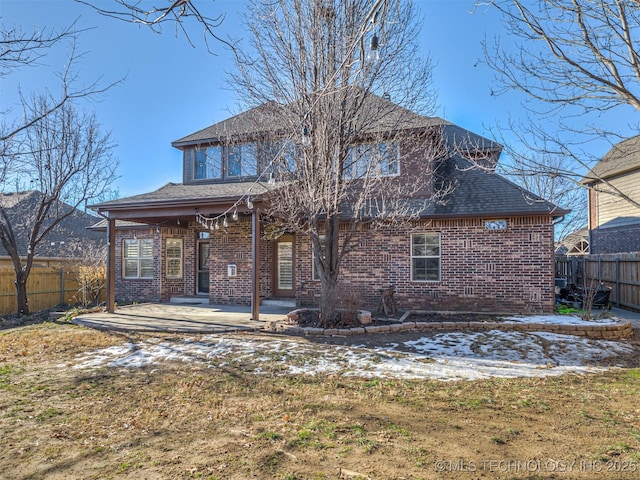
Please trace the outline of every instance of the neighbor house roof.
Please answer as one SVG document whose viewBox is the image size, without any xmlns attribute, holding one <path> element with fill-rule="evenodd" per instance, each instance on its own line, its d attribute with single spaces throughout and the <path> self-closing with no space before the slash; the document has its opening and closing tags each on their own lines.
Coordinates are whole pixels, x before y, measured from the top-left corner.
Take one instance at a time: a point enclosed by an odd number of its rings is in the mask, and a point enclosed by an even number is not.
<svg viewBox="0 0 640 480">
<path fill-rule="evenodd" d="M 640 169 L 640 135 L 625 140 L 613 146 L 607 153 L 590 171 L 583 179 L 581 183 L 589 183 L 622 174 L 633 170 Z"/>
<path fill-rule="evenodd" d="M 67 212 L 73 208 L 73 212 L 55 227 L 36 248 L 36 255 L 40 257 L 60 258 L 62 257 L 74 258 L 83 257 L 83 247 L 88 242 L 97 246 L 104 244 L 104 236 L 100 233 L 88 230 L 97 220 L 95 216 L 76 209 L 65 203 L 59 202 L 60 209 Z M 17 241 L 19 254 L 23 256 L 27 254 L 28 236 L 31 231 L 31 213 L 34 212 L 43 194 L 35 190 L 28 191 L 0 194 L 0 204 L 11 223 Z M 0 242 L 0 256 L 8 254 Z M 45 227 L 49 221 L 45 221 Z"/>
</svg>

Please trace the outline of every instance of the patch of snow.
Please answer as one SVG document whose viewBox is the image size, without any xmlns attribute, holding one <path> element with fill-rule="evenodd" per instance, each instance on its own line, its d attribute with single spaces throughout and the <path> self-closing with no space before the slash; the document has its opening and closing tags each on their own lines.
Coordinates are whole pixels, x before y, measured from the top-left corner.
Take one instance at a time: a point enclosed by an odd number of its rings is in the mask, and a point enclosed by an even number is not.
<svg viewBox="0 0 640 480">
<path fill-rule="evenodd" d="M 597 364 L 605 358 L 633 351 L 632 347 L 623 342 L 604 340 L 591 340 L 576 336 L 536 332 L 451 332 L 436 334 L 400 344 L 393 343 L 377 348 L 315 344 L 295 339 L 272 341 L 212 335 L 204 336 L 201 341 L 152 339 L 135 344 L 131 343 L 90 352 L 77 357 L 75 368 L 119 367 L 136 368 L 172 361 L 201 363 L 214 369 L 236 364 L 257 375 L 310 375 L 327 374 L 367 378 L 403 378 L 410 379 L 471 380 L 493 377 L 538 377 L 568 373 L 585 373 L 605 370 Z"/>
<path fill-rule="evenodd" d="M 557 325 L 608 325 L 618 323 L 618 318 L 601 318 L 590 320 L 586 320 L 574 315 L 539 315 L 537 316 L 519 316 L 503 317 L 503 319 L 509 322 L 518 323 L 554 324 Z"/>
</svg>

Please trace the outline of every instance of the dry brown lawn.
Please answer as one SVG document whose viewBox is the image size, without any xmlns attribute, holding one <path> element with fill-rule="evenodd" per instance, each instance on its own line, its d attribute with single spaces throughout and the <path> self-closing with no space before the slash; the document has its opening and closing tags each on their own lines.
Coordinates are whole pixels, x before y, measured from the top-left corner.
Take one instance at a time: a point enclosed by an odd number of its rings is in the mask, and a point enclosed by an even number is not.
<svg viewBox="0 0 640 480">
<path fill-rule="evenodd" d="M 640 478 L 640 368 L 615 368 L 603 374 L 571 375 L 533 379 L 501 379 L 448 382 L 437 381 L 371 380 L 333 376 L 284 376 L 247 374 L 241 362 L 214 369 L 199 364 L 170 362 L 144 368 L 73 369 L 68 366 L 78 354 L 142 338 L 96 331 L 69 325 L 43 324 L 0 331 L 0 479 L 192 479 L 393 479 L 480 478 L 493 479 L 623 479 Z"/>
</svg>

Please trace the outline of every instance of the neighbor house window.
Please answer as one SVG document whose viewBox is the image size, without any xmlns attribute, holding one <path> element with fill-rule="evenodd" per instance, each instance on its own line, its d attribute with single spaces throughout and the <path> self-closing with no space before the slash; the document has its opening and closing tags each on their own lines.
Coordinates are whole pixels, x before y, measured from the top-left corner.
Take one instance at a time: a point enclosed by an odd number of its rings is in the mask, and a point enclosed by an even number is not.
<svg viewBox="0 0 640 480">
<path fill-rule="evenodd" d="M 367 176 L 394 176 L 399 174 L 399 145 L 393 141 L 388 143 L 372 144 L 363 144 L 350 147 L 344 169 L 344 176 L 348 178 L 361 178 Z"/>
<path fill-rule="evenodd" d="M 227 176 L 231 177 L 248 176 L 253 176 L 257 175 L 257 147 L 255 143 L 249 143 L 245 144 L 239 144 L 228 146 L 228 153 Z"/>
<path fill-rule="evenodd" d="M 222 148 L 219 146 L 211 146 L 213 147 L 199 148 L 195 149 L 194 154 L 194 179 L 210 179 L 221 178 L 222 174 Z"/>
<path fill-rule="evenodd" d="M 123 276 L 126 278 L 153 278 L 153 265 L 154 261 L 153 254 L 153 239 L 123 239 Z"/>
<path fill-rule="evenodd" d="M 312 266 L 312 277 L 314 281 L 319 281 L 320 279 L 318 272 L 317 262 L 318 261 L 312 250 L 312 259 L 313 257 Z M 326 238 L 324 234 L 319 236 L 320 243 L 321 255 L 324 256 L 325 254 L 326 242 Z"/>
<path fill-rule="evenodd" d="M 440 233 L 417 233 L 411 235 L 411 273 L 413 281 L 439 281 L 441 270 L 440 243 Z"/>
<path fill-rule="evenodd" d="M 183 239 L 166 239 L 166 278 L 181 278 L 183 270 Z"/>
</svg>

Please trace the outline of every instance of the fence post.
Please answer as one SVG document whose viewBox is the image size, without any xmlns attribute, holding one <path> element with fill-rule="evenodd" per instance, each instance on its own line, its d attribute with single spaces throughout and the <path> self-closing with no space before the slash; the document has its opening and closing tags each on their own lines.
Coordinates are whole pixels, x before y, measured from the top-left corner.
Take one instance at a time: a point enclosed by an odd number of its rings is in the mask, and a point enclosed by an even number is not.
<svg viewBox="0 0 640 480">
<path fill-rule="evenodd" d="M 616 296 L 616 307 L 620 309 L 620 275 L 619 271 L 620 257 L 616 255 L 615 262 L 615 274 Z"/>
<path fill-rule="evenodd" d="M 61 300 L 60 303 L 63 304 L 65 303 L 65 273 L 64 268 L 61 268 L 60 273 L 61 296 Z"/>
<path fill-rule="evenodd" d="M 602 267 L 602 258 L 600 257 L 598 257 L 598 282 L 601 282 L 602 274 L 601 275 Z"/>
</svg>

